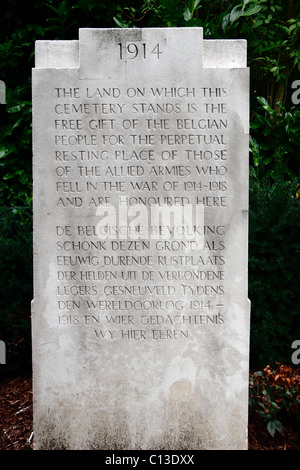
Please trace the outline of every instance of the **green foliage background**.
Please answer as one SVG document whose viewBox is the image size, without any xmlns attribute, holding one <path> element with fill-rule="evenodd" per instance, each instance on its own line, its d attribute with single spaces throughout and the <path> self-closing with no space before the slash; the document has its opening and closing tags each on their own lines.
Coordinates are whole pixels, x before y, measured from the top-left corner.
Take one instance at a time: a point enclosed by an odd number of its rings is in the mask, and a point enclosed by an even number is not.
<svg viewBox="0 0 300 470">
<path fill-rule="evenodd" d="M 300 96 L 300 56 L 299 39 L 300 15 L 296 0 L 241 0 L 225 1 L 197 0 L 82 0 L 68 1 L 49 0 L 45 2 L 35 0 L 25 5 L 19 0 L 2 0 L 0 23 L 0 79 L 6 83 L 6 105 L 0 105 L 0 325 L 0 339 L 9 344 L 9 357 L 30 357 L 24 351 L 30 351 L 30 302 L 32 298 L 32 265 L 31 214 L 32 192 L 31 163 L 32 159 L 31 136 L 31 69 L 34 65 L 34 42 L 41 39 L 78 39 L 78 27 L 202 27 L 205 39 L 243 38 L 248 40 L 248 65 L 251 71 L 250 195 L 249 272 L 249 297 L 251 301 L 251 366 L 260 367 L 277 362 L 291 363 L 291 342 L 300 338 L 299 319 L 299 202 Z M 19 363 L 12 360 L 10 366 Z"/>
</svg>

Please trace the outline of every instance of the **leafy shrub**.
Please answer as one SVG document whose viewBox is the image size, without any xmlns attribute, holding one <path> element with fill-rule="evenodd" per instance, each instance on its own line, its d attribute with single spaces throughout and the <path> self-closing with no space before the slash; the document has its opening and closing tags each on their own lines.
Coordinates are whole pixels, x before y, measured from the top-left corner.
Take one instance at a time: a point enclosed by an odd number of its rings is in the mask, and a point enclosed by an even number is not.
<svg viewBox="0 0 300 470">
<path fill-rule="evenodd" d="M 259 104 L 256 108 L 250 124 L 251 129 L 250 146 L 251 157 L 250 174 L 258 183 L 267 180 L 272 183 L 276 183 L 279 181 L 285 181 L 295 183 L 295 179 L 299 178 L 300 158 L 299 147 L 300 149 L 300 137 L 299 133 L 300 119 L 300 111 L 293 106 L 288 110 L 280 103 L 276 106 L 281 110 L 273 109 L 265 98 L 259 96 L 257 100 Z"/>
<path fill-rule="evenodd" d="M 261 371 L 255 372 L 250 375 L 249 398 L 250 408 L 256 410 L 262 418 L 266 421 L 268 430 L 273 438 L 276 432 L 282 432 L 283 426 L 290 418 L 297 422 L 300 417 L 300 370 L 293 370 L 292 367 L 277 363 L 276 369 L 272 369 L 269 364 Z"/>
<path fill-rule="evenodd" d="M 16 87 L 14 92 L 8 88 L 6 91 L 6 99 L 7 101 L 5 118 L 0 130 L 0 173 L 1 177 L 0 196 L 2 204 L 11 204 L 19 206 L 24 204 L 31 205 L 32 176 L 31 178 L 32 155 L 31 134 L 31 101 L 25 98 L 30 92 L 30 84 Z"/>
<path fill-rule="evenodd" d="M 0 299 L 0 339 L 5 342 L 7 350 L 7 368 L 10 370 L 30 360 L 31 337 L 30 336 L 30 315 L 32 295 L 32 241 L 31 212 L 30 208 L 2 208 L 0 210 L 0 290 L 1 294 Z"/>
<path fill-rule="evenodd" d="M 251 355 L 252 365 L 259 367 L 267 363 L 275 364 L 275 360 L 286 364 L 290 362 L 292 341 L 300 336 L 298 299 L 299 285 L 298 263 L 300 251 L 299 233 L 300 225 L 300 201 L 297 194 L 298 178 L 300 138 L 298 130 L 300 123 L 300 112 L 294 109 L 289 112 L 281 105 L 282 115 L 272 109 L 265 99 L 259 98 L 260 107 L 258 107 L 252 121 L 251 129 L 250 200 L 249 266 L 249 295 L 252 315 L 251 328 Z"/>
<path fill-rule="evenodd" d="M 294 194 L 295 186 L 280 181 L 272 185 L 268 182 L 260 183 L 259 187 L 251 188 L 250 195 L 250 225 L 249 248 L 249 297 L 251 301 L 251 356 L 252 364 L 261 365 L 269 362 L 273 364 L 277 361 L 289 363 L 291 355 L 291 345 L 294 340 L 300 337 L 298 296 L 299 288 L 299 253 L 300 205 Z"/>
</svg>

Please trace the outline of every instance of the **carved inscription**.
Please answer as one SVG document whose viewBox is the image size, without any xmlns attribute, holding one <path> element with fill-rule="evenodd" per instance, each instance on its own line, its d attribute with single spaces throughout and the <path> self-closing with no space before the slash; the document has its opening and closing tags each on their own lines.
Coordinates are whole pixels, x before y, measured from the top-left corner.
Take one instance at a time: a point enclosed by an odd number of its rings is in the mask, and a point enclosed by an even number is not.
<svg viewBox="0 0 300 470">
<path fill-rule="evenodd" d="M 72 222 L 56 225 L 56 255 L 57 283 L 55 295 L 57 299 L 57 321 L 61 327 L 88 327 L 95 340 L 153 341 L 186 340 L 198 328 L 220 328 L 226 321 L 226 307 L 224 303 L 226 272 L 226 222 L 222 220 L 222 211 L 230 202 L 229 155 L 227 143 L 231 122 L 228 106 L 230 95 L 227 88 L 206 84 L 191 86 L 114 86 L 103 87 L 84 84 L 79 87 L 57 87 L 51 90 L 53 97 L 53 132 L 56 208 L 64 221 L 64 212 L 73 213 Z M 156 54 L 158 60 L 162 52 L 159 44 L 148 50 L 145 44 L 136 45 L 132 43 L 124 45 L 119 43 L 120 60 L 124 60 L 126 56 L 133 60 L 139 55 Z M 218 215 L 209 217 L 210 212 Z"/>
</svg>

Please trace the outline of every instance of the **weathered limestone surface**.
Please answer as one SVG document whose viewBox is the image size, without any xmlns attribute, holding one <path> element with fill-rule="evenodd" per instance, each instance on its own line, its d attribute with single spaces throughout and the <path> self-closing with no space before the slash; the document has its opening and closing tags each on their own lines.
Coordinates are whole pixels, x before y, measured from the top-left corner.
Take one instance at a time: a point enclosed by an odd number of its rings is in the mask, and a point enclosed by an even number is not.
<svg viewBox="0 0 300 470">
<path fill-rule="evenodd" d="M 36 41 L 36 64 L 33 75 L 34 271 L 34 297 L 32 308 L 35 449 L 247 449 L 249 333 L 249 303 L 247 295 L 248 197 L 248 109 L 249 71 L 246 65 L 246 41 L 203 41 L 201 28 L 145 29 L 80 29 L 78 41 Z"/>
</svg>

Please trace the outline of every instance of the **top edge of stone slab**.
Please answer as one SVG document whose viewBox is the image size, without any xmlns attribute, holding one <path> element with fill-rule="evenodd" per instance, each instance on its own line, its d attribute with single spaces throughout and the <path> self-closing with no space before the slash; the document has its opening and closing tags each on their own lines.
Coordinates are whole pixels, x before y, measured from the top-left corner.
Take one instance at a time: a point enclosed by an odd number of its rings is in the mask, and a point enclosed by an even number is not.
<svg viewBox="0 0 300 470">
<path fill-rule="evenodd" d="M 185 75 L 187 70 L 190 76 L 196 74 L 203 68 L 247 68 L 247 40 L 203 40 L 203 28 L 131 28 L 127 29 L 115 28 L 80 28 L 79 33 L 79 40 L 37 40 L 35 47 L 35 69 L 49 68 L 58 69 L 72 68 L 79 69 L 79 79 L 120 79 L 132 78 L 136 76 L 159 78 Z M 129 46 L 130 53 L 125 49 Z M 134 57 L 137 50 L 138 54 Z"/>
<path fill-rule="evenodd" d="M 203 40 L 203 68 L 247 68 L 247 41 L 243 39 L 237 40 Z"/>
<path fill-rule="evenodd" d="M 124 80 L 137 78 L 142 79 L 153 79 L 174 78 L 185 77 L 187 69 L 190 75 L 197 74 L 202 67 L 202 56 L 203 30 L 199 28 L 191 28 L 187 29 L 181 28 L 132 28 L 124 30 L 125 29 L 79 29 L 79 79 L 99 79 Z"/>
<path fill-rule="evenodd" d="M 74 68 L 78 69 L 79 65 L 79 40 L 37 40 L 35 43 L 35 69 L 46 68 L 55 68 L 59 69 L 64 68 Z"/>
</svg>

